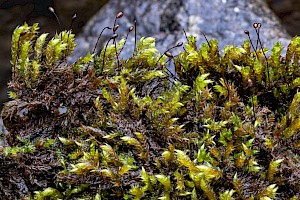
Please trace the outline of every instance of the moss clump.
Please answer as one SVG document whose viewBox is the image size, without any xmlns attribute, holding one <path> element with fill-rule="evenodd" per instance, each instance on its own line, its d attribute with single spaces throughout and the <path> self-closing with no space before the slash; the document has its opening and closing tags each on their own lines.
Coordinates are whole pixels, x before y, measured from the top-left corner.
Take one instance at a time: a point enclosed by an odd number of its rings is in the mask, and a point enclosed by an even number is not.
<svg viewBox="0 0 300 200">
<path fill-rule="evenodd" d="M 246 40 L 242 47 L 228 46 L 220 53 L 216 39 L 197 47 L 195 37 L 189 36 L 182 52 L 175 56 L 168 52 L 161 56 L 155 47 L 155 38 L 141 38 L 138 42 L 132 56 L 126 60 L 119 59 L 119 54 L 125 43 L 124 38 L 115 44 L 117 36 L 115 32 L 111 39 L 114 43 L 103 49 L 99 55 L 89 54 L 70 65 L 66 64 L 65 59 L 74 49 L 74 35 L 70 32 L 63 32 L 57 35 L 44 46 L 47 34 L 37 35 L 37 24 L 31 27 L 26 24 L 14 30 L 12 46 L 13 79 L 9 84 L 11 89 L 10 96 L 14 99 L 6 104 L 2 112 L 3 121 L 10 134 L 6 137 L 9 144 L 0 151 L 0 187 L 0 194 L 7 199 L 21 198 L 36 199 L 184 199 L 298 199 L 300 194 L 299 130 L 300 126 L 299 108 L 300 96 L 298 89 L 300 85 L 299 69 L 300 47 L 300 37 L 293 38 L 289 44 L 285 58 L 281 57 L 282 45 L 276 42 L 269 56 L 260 58 L 268 49 L 257 49 L 251 51 L 250 41 Z M 169 74 L 165 60 L 169 57 L 174 62 L 176 75 Z"/>
</svg>

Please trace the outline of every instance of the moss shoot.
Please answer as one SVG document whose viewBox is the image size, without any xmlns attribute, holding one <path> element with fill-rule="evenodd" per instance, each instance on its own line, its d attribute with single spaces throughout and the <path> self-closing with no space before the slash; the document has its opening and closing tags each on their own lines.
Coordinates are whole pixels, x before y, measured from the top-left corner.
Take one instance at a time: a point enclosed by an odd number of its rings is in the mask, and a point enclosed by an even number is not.
<svg viewBox="0 0 300 200">
<path fill-rule="evenodd" d="M 11 58 L 13 78 L 9 84 L 11 101 L 7 102 L 2 111 L 2 117 L 9 134 L 5 136 L 8 144 L 0 149 L 0 194 L 5 199 L 92 199 L 96 200 L 115 199 L 158 199 L 225 200 L 244 199 L 255 200 L 286 199 L 295 200 L 300 198 L 300 91 L 300 37 L 293 38 L 287 48 L 286 55 L 282 57 L 282 46 L 278 41 L 271 50 L 263 48 L 259 43 L 255 48 L 250 37 L 239 47 L 228 45 L 220 52 L 217 40 L 211 40 L 196 47 L 196 37 L 188 35 L 185 42 L 180 42 L 173 48 L 185 47 L 177 56 L 171 53 L 173 46 L 161 55 L 155 47 L 155 39 L 151 37 L 143 38 L 136 42 L 136 47 L 130 58 L 125 60 L 119 55 L 126 46 L 126 39 L 119 39 L 115 21 L 111 37 L 100 53 L 89 53 L 72 64 L 67 64 L 66 59 L 75 48 L 74 35 L 71 31 L 63 31 L 47 41 L 47 34 L 38 34 L 38 24 L 16 27 L 12 37 Z M 174 65 L 176 74 L 172 74 L 167 67 L 170 62 Z M 259 29 L 261 25 L 257 23 L 254 28 Z M 134 28 L 130 27 L 128 34 Z"/>
</svg>

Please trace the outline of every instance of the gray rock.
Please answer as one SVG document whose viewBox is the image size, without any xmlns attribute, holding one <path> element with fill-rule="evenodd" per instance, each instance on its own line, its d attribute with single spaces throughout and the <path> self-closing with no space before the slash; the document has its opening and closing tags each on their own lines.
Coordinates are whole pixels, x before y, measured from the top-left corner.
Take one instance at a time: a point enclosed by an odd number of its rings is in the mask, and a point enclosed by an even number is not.
<svg viewBox="0 0 300 200">
<path fill-rule="evenodd" d="M 8 133 L 8 132 L 5 127 L 4 128 L 3 122 L 1 118 L 0 116 L 0 151 L 3 146 L 7 146 L 7 142 L 5 138 L 4 139 L 5 135 L 7 135 Z"/>
<path fill-rule="evenodd" d="M 277 18 L 270 9 L 265 1 L 257 0 L 214 0 L 210 1 L 200 0 L 150 0 L 146 1 L 138 0 L 111 0 L 93 17 L 85 27 L 83 32 L 77 39 L 78 46 L 70 60 L 73 61 L 80 56 L 84 56 L 88 51 L 92 51 L 96 42 L 98 36 L 104 26 L 112 26 L 116 15 L 119 11 L 123 11 L 126 15 L 117 22 L 120 26 L 118 30 L 119 39 L 125 36 L 129 26 L 133 25 L 134 19 L 137 19 L 138 25 L 137 29 L 138 37 L 146 36 L 151 36 L 157 38 L 157 47 L 162 52 L 174 45 L 180 40 L 185 42 L 185 37 L 182 30 L 185 29 L 188 35 L 191 34 L 197 36 L 199 44 L 206 41 L 201 34 L 202 31 L 209 39 L 217 39 L 221 48 L 231 44 L 240 46 L 247 37 L 244 33 L 244 30 L 249 30 L 253 40 L 256 40 L 255 31 L 251 25 L 255 22 L 263 23 L 260 32 L 260 37 L 265 47 L 271 48 L 276 41 L 280 41 L 287 47 L 290 37 L 280 24 Z M 128 39 L 127 50 L 122 56 L 128 57 L 133 50 L 134 38 L 132 32 L 129 41 Z M 102 44 L 111 37 L 112 31 L 104 31 L 102 38 L 101 36 L 100 44 Z M 97 48 L 99 53 L 101 45 Z"/>
</svg>

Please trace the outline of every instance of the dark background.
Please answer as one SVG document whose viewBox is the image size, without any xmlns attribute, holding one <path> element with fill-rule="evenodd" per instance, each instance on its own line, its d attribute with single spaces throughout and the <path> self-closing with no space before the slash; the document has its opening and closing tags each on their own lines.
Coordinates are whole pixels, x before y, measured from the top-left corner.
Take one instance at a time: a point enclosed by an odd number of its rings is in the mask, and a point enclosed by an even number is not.
<svg viewBox="0 0 300 200">
<path fill-rule="evenodd" d="M 0 42 L 1 46 L 0 51 L 0 111 L 3 104 L 7 99 L 7 91 L 6 87 L 7 83 L 10 79 L 10 55 L 11 35 L 16 26 L 22 25 L 25 21 L 30 24 L 37 23 L 41 26 L 40 32 L 50 32 L 49 39 L 59 28 L 54 15 L 48 11 L 48 7 L 50 6 L 54 8 L 60 20 L 63 29 L 69 29 L 72 17 L 75 12 L 78 16 L 71 29 L 76 33 L 80 33 L 80 32 L 84 25 L 108 0 L 66 0 L 62 1 L 56 0 L 9 0 L 3 1 L 0 1 Z M 300 0 L 266 0 L 269 4 L 291 36 L 300 35 Z"/>
<path fill-rule="evenodd" d="M 63 0 L 65 1 L 57 0 L 0 0 L 0 51 L 0 111 L 3 105 L 3 102 L 7 101 L 7 90 L 6 86 L 11 77 L 11 69 L 10 62 L 11 56 L 10 54 L 11 38 L 12 33 L 16 26 L 21 25 L 26 22 L 30 25 L 34 23 L 39 23 L 40 29 L 40 33 L 46 32 L 50 33 L 48 38 L 51 38 L 59 29 L 59 27 L 55 17 L 48 9 L 49 6 L 53 7 L 59 18 L 62 28 L 63 29 L 69 29 L 72 20 L 72 16 L 76 13 L 77 17 L 72 26 L 72 29 L 76 34 L 80 32 L 85 24 L 108 0 Z"/>
</svg>

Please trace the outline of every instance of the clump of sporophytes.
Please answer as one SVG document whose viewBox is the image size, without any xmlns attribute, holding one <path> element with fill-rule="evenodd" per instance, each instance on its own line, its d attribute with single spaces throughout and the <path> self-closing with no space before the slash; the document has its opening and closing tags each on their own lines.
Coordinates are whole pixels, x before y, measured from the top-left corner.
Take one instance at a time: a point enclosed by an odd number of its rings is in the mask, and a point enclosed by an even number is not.
<svg viewBox="0 0 300 200">
<path fill-rule="evenodd" d="M 300 176 L 299 139 L 300 117 L 299 112 L 300 94 L 298 90 L 300 84 L 299 69 L 300 47 L 300 37 L 293 38 L 288 46 L 285 58 L 281 56 L 283 47 L 279 42 L 275 44 L 270 53 L 262 45 L 259 35 L 261 24 L 255 23 L 257 42 L 255 47 L 247 30 L 248 38 L 241 47 L 229 45 L 220 52 L 217 41 L 211 40 L 201 44 L 199 49 L 196 44 L 196 37 L 186 35 L 187 43 L 179 42 L 161 55 L 155 47 L 155 39 L 151 37 L 136 40 L 134 52 L 130 58 L 125 60 L 120 56 L 130 32 L 136 30 L 136 26 L 129 27 L 126 38 L 118 40 L 118 21 L 123 15 L 123 11 L 116 15 L 113 27 L 105 27 L 101 32 L 93 51 L 70 65 L 66 64 L 66 57 L 75 49 L 74 36 L 69 30 L 55 35 L 45 46 L 47 34 L 37 35 L 38 25 L 29 26 L 25 24 L 15 29 L 12 40 L 12 53 L 13 79 L 9 84 L 11 101 L 6 104 L 2 112 L 4 123 L 10 133 L 7 137 L 10 146 L 4 147 L 0 154 L 2 161 L 18 167 L 19 178 L 26 189 L 21 191 L 20 185 L 1 172 L 2 181 L 7 181 L 10 189 L 0 188 L 0 193 L 11 199 L 9 192 L 21 198 L 34 199 L 72 199 L 76 198 L 93 199 L 210 199 L 257 199 L 261 200 L 276 199 L 298 199 L 300 194 L 299 180 Z M 100 38 L 104 30 L 109 30 L 113 33 L 100 53 L 95 53 Z M 176 56 L 172 54 L 171 50 L 185 45 L 183 51 Z M 174 62 L 176 74 L 172 74 L 167 67 L 168 62 Z M 7 171 L 13 172 L 14 168 L 5 167 Z"/>
</svg>

